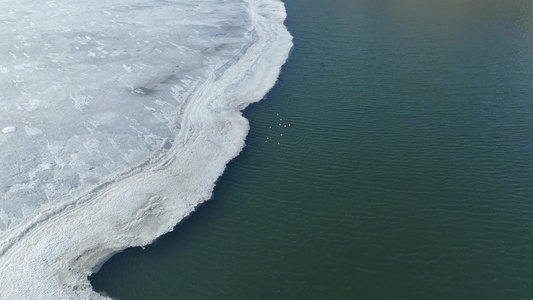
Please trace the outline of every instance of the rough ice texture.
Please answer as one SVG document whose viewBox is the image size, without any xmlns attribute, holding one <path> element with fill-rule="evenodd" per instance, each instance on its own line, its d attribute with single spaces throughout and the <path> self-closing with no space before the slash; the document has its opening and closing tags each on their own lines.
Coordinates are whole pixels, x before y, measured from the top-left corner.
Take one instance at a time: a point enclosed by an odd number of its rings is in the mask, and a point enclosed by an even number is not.
<svg viewBox="0 0 533 300">
<path fill-rule="evenodd" d="M 128 247 L 145 245 L 170 230 L 200 203 L 210 198 L 215 182 L 227 164 L 243 147 L 249 124 L 239 112 L 249 104 L 260 100 L 273 85 L 292 45 L 290 36 L 283 24 L 286 14 L 280 0 L 169 0 L 87 1 L 57 0 L 45 1 L 15 0 L 0 4 L 0 45 L 0 88 L 2 99 L 0 110 L 0 146 L 4 154 L 0 159 L 0 299 L 92 299 L 105 298 L 92 290 L 87 278 L 111 255 Z"/>
<path fill-rule="evenodd" d="M 148 1 L 143 0 L 82 2 L 69 0 L 41 1 L 21 0 L 0 3 L 0 44 L 3 50 L 0 54 L 0 88 L 2 99 L 0 110 L 0 127 L 4 133 L 13 133 L 15 128 L 25 128 L 16 133 L 0 137 L 3 154 L 0 158 L 0 232 L 13 227 L 40 211 L 40 207 L 70 199 L 81 190 L 104 181 L 112 174 L 130 167 L 153 153 L 165 138 L 173 140 L 180 129 L 182 116 L 189 95 L 212 74 L 218 76 L 253 43 L 256 37 L 242 2 L 214 0 Z"/>
</svg>

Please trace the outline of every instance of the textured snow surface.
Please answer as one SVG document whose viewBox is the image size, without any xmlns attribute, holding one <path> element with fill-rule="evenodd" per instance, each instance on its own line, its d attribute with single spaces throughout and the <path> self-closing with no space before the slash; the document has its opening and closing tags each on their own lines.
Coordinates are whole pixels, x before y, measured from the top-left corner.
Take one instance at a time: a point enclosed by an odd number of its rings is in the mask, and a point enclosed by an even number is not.
<svg viewBox="0 0 533 300">
<path fill-rule="evenodd" d="M 180 129 L 182 110 L 186 105 L 187 94 L 191 92 L 211 74 L 220 75 L 226 64 L 245 51 L 255 38 L 243 3 L 236 1 L 139 1 L 81 1 L 64 0 L 48 1 L 17 0 L 0 2 L 0 88 L 2 101 L 0 107 L 0 127 L 3 133 L 13 133 L 15 127 L 24 129 L 8 136 L 0 136 L 0 146 L 5 154 L 0 157 L 0 208 L 0 231 L 19 225 L 23 218 L 31 217 L 43 206 L 70 198 L 83 189 L 105 180 L 106 176 L 130 167 L 150 155 L 165 138 L 173 138 Z"/>
<path fill-rule="evenodd" d="M 15 0 L 0 3 L 0 100 L 0 146 L 3 152 L 0 165 L 0 299 L 89 299 L 102 297 L 92 291 L 86 278 L 110 255 L 127 247 L 145 245 L 169 230 L 199 204 L 210 197 L 214 183 L 230 160 L 242 150 L 249 125 L 239 112 L 250 103 L 260 100 L 273 85 L 292 45 L 290 36 L 283 25 L 285 10 L 280 0 L 173 0 L 85 1 L 57 0 L 45 1 Z"/>
</svg>

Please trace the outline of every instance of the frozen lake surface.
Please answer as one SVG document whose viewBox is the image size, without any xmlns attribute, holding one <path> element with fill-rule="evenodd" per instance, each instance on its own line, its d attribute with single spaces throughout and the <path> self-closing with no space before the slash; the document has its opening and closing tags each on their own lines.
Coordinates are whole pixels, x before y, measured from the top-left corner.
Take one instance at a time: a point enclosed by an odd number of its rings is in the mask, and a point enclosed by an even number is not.
<svg viewBox="0 0 533 300">
<path fill-rule="evenodd" d="M 3 153 L 0 159 L 1 188 L 0 231 L 18 225 L 22 219 L 32 216 L 43 206 L 67 199 L 89 186 L 100 182 L 109 175 L 130 167 L 150 155 L 165 138 L 173 138 L 180 129 L 182 111 L 189 93 L 210 74 L 219 74 L 224 71 L 224 66 L 242 54 L 255 38 L 242 1 L 104 1 L 90 2 L 56 1 L 41 2 L 29 1 L 16 1 L 3 4 L 0 20 L 2 28 L 0 38 L 3 50 L 0 54 L 0 89 L 2 93 L 0 112 L 0 127 L 4 128 L 0 140 Z"/>
<path fill-rule="evenodd" d="M 247 104 L 260 100 L 273 85 L 291 46 L 291 38 L 283 25 L 285 9 L 279 0 L 240 0 L 113 1 L 77 2 L 68 0 L 39 2 L 22 0 L 0 4 L 0 41 L 3 50 L 0 54 L 0 129 L 0 146 L 3 152 L 0 158 L 0 263 L 2 299 L 26 298 L 29 293 L 37 293 L 43 299 L 99 297 L 90 290 L 86 277 L 108 256 L 127 247 L 146 244 L 171 229 L 199 203 L 208 199 L 216 180 L 229 160 L 237 155 L 243 147 L 249 123 L 239 113 Z"/>
</svg>

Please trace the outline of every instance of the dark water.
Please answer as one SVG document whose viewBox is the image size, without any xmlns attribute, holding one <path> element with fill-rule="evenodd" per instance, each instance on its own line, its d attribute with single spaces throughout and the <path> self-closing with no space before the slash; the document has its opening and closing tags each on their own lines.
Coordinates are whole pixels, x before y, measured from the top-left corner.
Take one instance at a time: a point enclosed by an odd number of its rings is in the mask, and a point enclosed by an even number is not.
<svg viewBox="0 0 533 300">
<path fill-rule="evenodd" d="M 145 249 L 130 249 L 114 257 L 91 279 L 95 289 L 121 299 L 533 299 L 533 1 L 470 0 L 285 0 L 289 17 L 286 23 L 294 38 L 295 47 L 278 83 L 264 102 L 250 106 L 244 113 L 252 125 L 245 150 L 230 165 L 215 189 L 213 198 L 173 231 Z"/>
</svg>

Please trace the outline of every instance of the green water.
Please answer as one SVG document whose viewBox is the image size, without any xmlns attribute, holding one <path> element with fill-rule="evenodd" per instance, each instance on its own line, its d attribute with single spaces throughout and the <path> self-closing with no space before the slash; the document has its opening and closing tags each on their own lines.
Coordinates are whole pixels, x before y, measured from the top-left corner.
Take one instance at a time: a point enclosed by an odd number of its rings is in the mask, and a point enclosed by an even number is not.
<svg viewBox="0 0 533 300">
<path fill-rule="evenodd" d="M 533 299 L 533 1 L 473 0 L 285 0 L 288 14 L 287 24 L 296 44 L 277 85 L 262 102 L 248 107 L 244 114 L 252 123 L 245 150 L 231 162 L 215 188 L 213 198 L 174 230 L 144 249 L 129 249 L 111 259 L 91 280 L 95 289 L 119 299 Z"/>
</svg>

